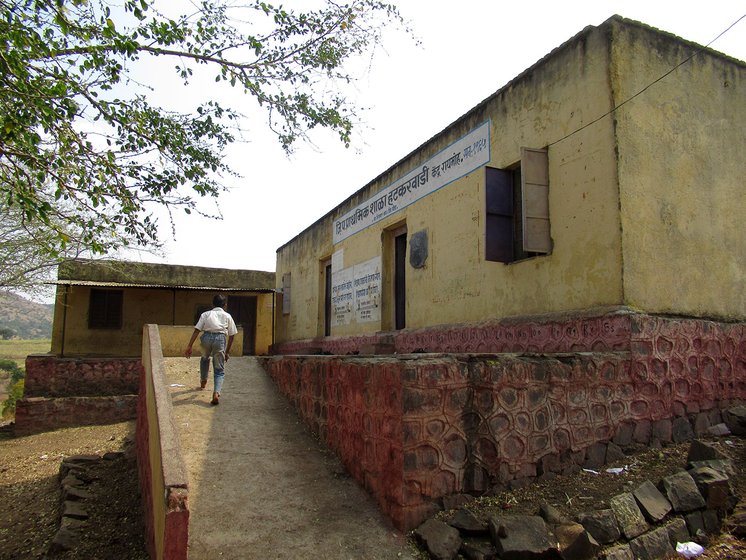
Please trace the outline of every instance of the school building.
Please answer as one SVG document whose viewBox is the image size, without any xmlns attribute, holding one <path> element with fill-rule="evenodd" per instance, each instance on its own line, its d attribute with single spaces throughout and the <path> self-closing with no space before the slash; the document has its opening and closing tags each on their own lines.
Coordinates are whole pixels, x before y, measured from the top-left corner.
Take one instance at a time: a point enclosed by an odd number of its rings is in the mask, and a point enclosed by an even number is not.
<svg viewBox="0 0 746 560">
<path fill-rule="evenodd" d="M 276 285 L 278 300 L 274 350 L 283 356 L 269 360 L 267 368 L 304 417 L 400 527 L 413 527 L 428 515 L 443 496 L 460 492 L 481 493 L 491 486 L 554 472 L 588 461 L 590 451 L 611 441 L 670 441 L 672 423 L 681 420 L 699 430 L 718 419 L 718 410 L 746 399 L 746 162 L 743 156 L 746 115 L 746 63 L 643 24 L 615 16 L 600 25 L 587 27 L 368 183 L 277 250 Z"/>
<path fill-rule="evenodd" d="M 266 355 L 272 346 L 274 307 L 274 273 L 268 272 L 105 260 L 76 259 L 61 264 L 58 270 L 57 289 L 52 338 L 52 354 L 62 357 L 140 356 L 143 324 L 158 324 L 164 356 L 182 355 L 197 320 L 202 312 L 211 309 L 213 296 L 220 292 L 228 298 L 228 308 L 240 330 L 234 342 L 234 355 Z"/>
<path fill-rule="evenodd" d="M 743 63 L 647 26 L 615 16 L 598 27 L 586 28 L 380 175 L 277 250 L 276 282 L 284 297 L 277 332 L 279 348 L 326 347 L 328 337 L 353 337 L 549 314 L 568 315 L 624 307 L 649 313 L 734 321 L 746 319 L 746 238 L 743 234 L 746 204 L 743 122 L 746 116 Z M 424 350 L 445 350 L 432 340 Z"/>
</svg>

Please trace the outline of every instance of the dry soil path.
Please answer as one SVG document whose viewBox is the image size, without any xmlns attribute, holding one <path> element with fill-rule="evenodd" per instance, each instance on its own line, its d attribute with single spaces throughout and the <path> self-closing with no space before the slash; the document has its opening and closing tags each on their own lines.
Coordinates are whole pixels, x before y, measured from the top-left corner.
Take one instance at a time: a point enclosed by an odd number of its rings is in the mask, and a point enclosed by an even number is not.
<svg viewBox="0 0 746 560">
<path fill-rule="evenodd" d="M 189 560 L 216 559 L 364 559 L 368 560 L 412 558 L 401 533 L 397 532 L 380 513 L 372 500 L 345 472 L 339 461 L 311 436 L 255 358 L 242 357 L 229 359 L 220 406 L 210 406 L 212 375 L 205 391 L 198 390 L 198 359 L 166 358 L 166 369 L 174 406 L 175 419 L 189 476 L 190 527 Z"/>
</svg>

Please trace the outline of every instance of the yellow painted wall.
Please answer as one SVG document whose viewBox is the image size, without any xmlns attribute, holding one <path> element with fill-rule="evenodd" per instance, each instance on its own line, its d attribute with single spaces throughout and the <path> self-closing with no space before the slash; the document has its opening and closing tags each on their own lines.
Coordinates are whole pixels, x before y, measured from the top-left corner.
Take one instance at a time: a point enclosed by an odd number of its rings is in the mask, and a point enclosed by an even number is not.
<svg viewBox="0 0 746 560">
<path fill-rule="evenodd" d="M 154 360 L 159 360 L 159 356 L 153 354 L 154 342 L 147 335 L 153 332 L 145 328 L 141 352 L 145 374 L 145 419 L 138 419 L 139 422 L 147 421 L 148 453 L 146 459 L 149 464 L 152 505 L 152 511 L 148 512 L 152 515 L 153 545 L 156 558 L 163 558 L 166 512 L 166 505 L 165 500 L 160 498 L 165 495 L 166 489 L 163 473 L 163 457 L 160 438 L 159 421 L 153 376 L 154 367 Z"/>
<path fill-rule="evenodd" d="M 51 351 L 56 354 L 98 356 L 114 355 L 119 356 L 139 356 L 141 349 L 142 326 L 148 323 L 166 326 L 175 325 L 184 327 L 185 334 L 181 343 L 181 352 L 186 347 L 198 315 L 198 310 L 203 307 L 211 308 L 214 293 L 210 291 L 133 288 L 124 288 L 123 315 L 123 326 L 121 330 L 88 329 L 89 287 L 73 286 L 59 286 L 56 298 Z M 257 296 L 256 354 L 267 354 L 272 341 L 272 293 L 237 292 L 225 292 L 229 296 Z M 180 342 L 173 337 L 181 337 L 181 330 L 172 332 L 165 328 L 165 344 L 170 348 L 179 346 Z M 240 355 L 243 339 L 234 341 L 233 355 Z M 62 339 L 63 323 L 65 335 Z M 163 352 L 167 355 L 180 355 L 168 353 Z"/>
<path fill-rule="evenodd" d="M 598 27 L 584 30 L 404 159 L 278 250 L 276 281 L 280 289 L 284 273 L 292 273 L 291 312 L 278 319 L 278 343 L 323 335 L 323 261 L 341 250 L 345 268 L 381 257 L 384 281 L 382 321 L 332 327 L 332 336 L 393 330 L 392 230 L 405 226 L 408 236 L 426 230 L 430 252 L 424 269 L 406 268 L 406 327 L 411 328 L 620 306 L 636 308 L 652 313 L 667 313 L 739 320 L 746 319 L 746 196 L 743 124 L 746 120 L 746 71 L 744 64 L 711 52 L 701 53 L 638 97 L 632 97 L 689 56 L 696 47 L 670 35 L 622 18 L 613 18 Z M 484 260 L 485 176 L 482 167 L 333 246 L 332 222 L 418 167 L 487 120 L 490 124 L 490 167 L 509 168 L 520 160 L 520 147 L 549 148 L 549 211 L 553 252 L 507 265 Z"/>
<path fill-rule="evenodd" d="M 315 227 L 309 234 L 298 239 L 296 243 L 289 246 L 284 251 L 278 252 L 276 279 L 278 291 L 282 289 L 282 274 L 289 271 L 291 275 L 291 295 L 279 294 L 277 300 L 277 333 L 284 332 L 305 333 L 300 338 L 309 338 L 321 335 L 321 312 L 324 277 L 321 262 L 331 256 L 332 247 L 331 238 L 331 221 L 325 220 L 322 227 Z M 290 299 L 291 312 L 287 314 L 283 312 L 283 300 Z"/>
<path fill-rule="evenodd" d="M 272 293 L 261 293 L 257 295 L 257 321 L 256 328 L 255 355 L 268 355 L 270 352 L 270 348 L 274 341 L 274 308 L 276 304 Z"/>
<path fill-rule="evenodd" d="M 424 269 L 415 269 L 407 264 L 407 327 L 411 328 L 619 304 L 622 298 L 620 230 L 613 127 L 611 119 L 604 119 L 558 143 L 554 143 L 609 111 L 612 105 L 607 73 L 609 51 L 605 34 L 597 29 L 562 47 L 553 56 L 521 76 L 394 167 L 278 251 L 276 286 L 281 289 L 283 273 L 292 273 L 291 313 L 283 316 L 278 325 L 278 342 L 321 335 L 323 283 L 321 261 L 340 249 L 344 251 L 344 268 L 381 256 L 384 268 L 384 305 L 381 323 L 359 323 L 333 328 L 332 335 L 358 334 L 392 329 L 391 288 L 391 251 L 385 230 L 406 224 L 408 236 L 423 229 L 428 231 L 429 256 Z M 485 171 L 480 168 L 336 245 L 332 245 L 332 220 L 414 169 L 486 120 L 490 120 L 490 167 L 505 168 L 519 162 L 521 146 L 549 149 L 551 235 L 554 241 L 554 253 L 507 265 L 485 261 Z"/>
<path fill-rule="evenodd" d="M 189 341 L 194 330 L 193 326 L 184 326 L 158 325 L 160 335 L 162 352 L 164 357 L 179 357 L 184 355 L 184 351 Z M 234 338 L 230 354 L 232 356 L 241 356 L 243 353 L 243 329 L 239 327 L 238 333 Z M 199 356 L 199 337 L 195 342 L 193 348 L 193 356 Z"/>
<path fill-rule="evenodd" d="M 746 317 L 746 176 L 745 138 L 746 108 L 746 65 L 712 53 L 700 53 L 617 111 L 624 264 L 624 290 L 626 303 L 653 313 L 667 313 L 742 320 Z M 630 97 L 691 55 L 696 46 L 654 37 L 649 30 L 619 26 L 616 30 L 612 77 L 617 103 Z"/>
<path fill-rule="evenodd" d="M 52 352 L 60 354 L 64 350 L 64 355 L 79 355 L 100 356 L 113 355 L 134 357 L 140 355 L 142 340 L 142 328 L 145 323 L 172 324 L 172 300 L 170 292 L 159 290 L 126 290 L 124 294 L 123 307 L 123 324 L 121 329 L 88 329 L 88 312 L 90 293 L 90 287 L 68 286 L 67 299 L 59 293 L 67 288 L 59 286 L 55 308 L 52 348 Z M 62 338 L 62 326 L 63 320 L 65 324 L 63 342 Z M 65 303 L 68 309 L 65 314 Z"/>
</svg>

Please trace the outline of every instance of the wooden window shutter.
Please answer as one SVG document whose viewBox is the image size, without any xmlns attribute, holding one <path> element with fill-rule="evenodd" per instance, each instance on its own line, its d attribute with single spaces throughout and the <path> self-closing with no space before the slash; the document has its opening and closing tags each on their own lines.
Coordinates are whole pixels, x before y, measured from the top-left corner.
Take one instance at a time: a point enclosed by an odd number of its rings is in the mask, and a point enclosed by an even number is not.
<svg viewBox="0 0 746 560">
<path fill-rule="evenodd" d="M 548 197 L 549 193 L 548 160 L 548 151 L 544 149 L 534 149 L 521 147 L 521 186 L 523 241 L 523 250 L 528 252 L 543 253 L 551 253 L 551 244 Z"/>
</svg>

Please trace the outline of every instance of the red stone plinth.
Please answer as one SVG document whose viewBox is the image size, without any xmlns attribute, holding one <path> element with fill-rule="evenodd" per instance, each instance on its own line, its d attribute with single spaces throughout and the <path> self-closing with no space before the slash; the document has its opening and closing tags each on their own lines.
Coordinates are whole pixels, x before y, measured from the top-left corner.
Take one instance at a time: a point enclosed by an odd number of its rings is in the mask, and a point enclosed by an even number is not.
<svg viewBox="0 0 746 560">
<path fill-rule="evenodd" d="M 396 348 L 413 350 L 437 348 L 450 354 L 415 354 L 386 357 L 322 356 L 288 356 L 269 359 L 266 366 L 280 389 L 297 408 L 305 421 L 341 459 L 352 476 L 365 486 L 400 529 L 410 529 L 431 514 L 441 497 L 461 492 L 480 494 L 495 484 L 557 471 L 595 457 L 598 447 L 622 433 L 639 442 L 671 439 L 672 418 L 686 418 L 695 426 L 706 414 L 746 400 L 746 325 L 719 323 L 697 319 L 666 318 L 634 313 L 614 314 L 606 316 L 566 318 L 562 322 L 479 325 L 398 333 L 395 337 Z M 330 340 L 327 348 L 354 348 L 356 343 L 373 344 L 376 336 Z M 482 354 L 496 349 L 524 354 Z"/>
</svg>

